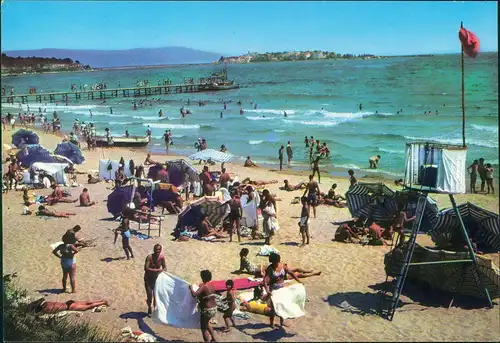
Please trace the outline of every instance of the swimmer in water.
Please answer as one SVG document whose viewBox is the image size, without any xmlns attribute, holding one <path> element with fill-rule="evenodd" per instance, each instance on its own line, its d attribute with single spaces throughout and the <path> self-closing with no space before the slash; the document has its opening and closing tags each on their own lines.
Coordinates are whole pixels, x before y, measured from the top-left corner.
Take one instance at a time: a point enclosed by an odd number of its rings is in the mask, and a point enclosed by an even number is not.
<svg viewBox="0 0 500 343">
<path fill-rule="evenodd" d="M 286 119 L 287 115 L 286 111 L 284 111 L 284 112 L 284 116 Z"/>
<path fill-rule="evenodd" d="M 158 114 L 159 117 L 161 118 L 163 115 L 162 109 L 161 108 Z"/>
</svg>

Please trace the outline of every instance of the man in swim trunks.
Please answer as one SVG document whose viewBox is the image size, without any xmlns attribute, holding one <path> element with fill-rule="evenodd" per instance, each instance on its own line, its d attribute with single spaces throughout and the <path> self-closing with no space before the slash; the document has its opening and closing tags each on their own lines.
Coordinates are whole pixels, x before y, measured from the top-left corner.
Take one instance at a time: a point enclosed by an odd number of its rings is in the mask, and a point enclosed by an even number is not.
<svg viewBox="0 0 500 343">
<path fill-rule="evenodd" d="M 69 212 L 57 212 L 47 208 L 45 206 L 41 205 L 40 205 L 38 209 L 38 215 L 45 216 L 54 217 L 69 218 L 70 215 L 76 215 L 75 213 Z"/>
<path fill-rule="evenodd" d="M 251 160 L 250 156 L 247 156 L 247 158 L 244 163 L 244 167 L 259 167 Z"/>
<path fill-rule="evenodd" d="M 153 253 L 147 256 L 145 260 L 144 269 L 144 281 L 147 298 L 146 302 L 148 307 L 148 316 L 152 315 L 152 304 L 154 300 L 154 289 L 156 280 L 160 273 L 167 270 L 166 265 L 165 259 L 162 253 L 162 246 L 159 244 L 155 244 L 153 249 Z"/>
<path fill-rule="evenodd" d="M 54 314 L 59 312 L 68 311 L 87 311 L 87 310 L 102 306 L 109 306 L 109 302 L 103 300 L 90 302 L 80 301 L 76 301 L 70 300 L 66 302 L 50 302 L 45 300 L 45 298 L 42 298 L 33 302 L 28 305 L 28 312 L 38 314 L 42 313 L 45 314 Z"/>
<path fill-rule="evenodd" d="M 212 273 L 208 270 L 203 270 L 200 274 L 203 283 L 195 293 L 191 285 L 188 287 L 193 297 L 198 298 L 198 306 L 200 314 L 200 327 L 204 342 L 212 341 L 216 341 L 213 328 L 210 323 L 210 320 L 216 316 L 217 312 L 217 306 L 215 296 L 215 288 L 210 282 L 212 279 Z"/>
<path fill-rule="evenodd" d="M 378 165 L 378 163 L 381 157 L 380 155 L 378 155 L 370 157 L 369 161 L 370 169 L 377 169 Z"/>
<path fill-rule="evenodd" d="M 221 171 L 221 175 L 219 179 L 220 185 L 220 187 L 224 188 L 229 189 L 229 182 L 232 181 L 231 176 L 226 172 L 226 168 L 222 168 Z"/>
<path fill-rule="evenodd" d="M 307 186 L 308 185 L 304 182 L 300 182 L 300 183 L 293 186 L 290 185 L 288 180 L 284 180 L 284 186 L 279 188 L 282 190 L 291 191 L 300 190 Z"/>
<path fill-rule="evenodd" d="M 278 180 L 272 180 L 268 181 L 262 180 L 251 180 L 250 177 L 248 177 L 241 181 L 242 184 L 249 184 L 258 186 L 262 186 L 268 184 L 273 184 L 278 183 Z"/>
<path fill-rule="evenodd" d="M 312 172 L 313 178 L 317 172 L 318 175 L 318 183 L 320 183 L 320 177 L 319 162 L 321 157 L 319 156 L 318 155 L 314 161 L 313 160 L 312 167 Z"/>
<path fill-rule="evenodd" d="M 52 205 L 56 203 L 73 203 L 78 201 L 78 199 L 67 198 L 63 197 L 63 195 L 62 191 L 59 186 L 58 186 L 54 183 L 50 186 L 53 190 L 52 194 L 46 197 L 46 202 L 50 205 Z"/>
<path fill-rule="evenodd" d="M 169 176 L 166 164 L 163 164 L 161 169 L 157 172 L 157 174 L 155 178 L 155 181 L 159 181 L 158 180 L 164 183 L 169 183 Z"/>
<path fill-rule="evenodd" d="M 91 201 L 90 198 L 89 193 L 87 188 L 84 188 L 82 192 L 79 197 L 80 204 L 81 205 L 79 206 L 88 207 L 93 205 L 97 203 L 95 201 Z"/>
<path fill-rule="evenodd" d="M 416 216 L 414 216 L 410 218 L 407 217 L 407 213 L 401 205 L 399 205 L 398 208 L 397 212 L 395 216 L 393 224 L 394 232 L 398 232 L 398 242 L 396 243 L 396 247 L 404 244 L 405 238 L 404 231 L 403 231 L 405 223 L 416 220 Z"/>
<path fill-rule="evenodd" d="M 241 235 L 240 230 L 242 214 L 242 205 L 240 199 L 240 194 L 237 189 L 233 194 L 231 199 L 227 201 L 223 204 L 215 208 L 227 205 L 231 206 L 230 207 L 230 212 L 228 218 L 230 223 L 229 234 L 229 242 L 232 242 L 232 238 L 235 227 L 237 234 L 238 238 L 238 242 L 241 242 Z"/>
<path fill-rule="evenodd" d="M 320 191 L 318 183 L 314 180 L 313 179 L 313 175 L 309 175 L 309 181 L 306 187 L 306 189 L 303 195 L 303 198 L 307 194 L 308 194 L 307 198 L 308 202 L 313 208 L 314 218 L 316 218 L 317 194 L 318 196 L 320 193 Z"/>
<path fill-rule="evenodd" d="M 219 230 L 217 230 L 211 227 L 206 214 L 202 214 L 201 219 L 201 221 L 198 226 L 198 235 L 200 238 L 214 236 L 212 237 L 219 238 L 226 238 L 226 236 Z"/>
<path fill-rule="evenodd" d="M 310 207 L 308 203 L 308 200 L 304 195 L 301 199 L 302 207 L 300 220 L 299 225 L 300 232 L 302 237 L 302 243 L 299 247 L 304 247 L 305 245 L 310 243 L 309 225 Z"/>
</svg>

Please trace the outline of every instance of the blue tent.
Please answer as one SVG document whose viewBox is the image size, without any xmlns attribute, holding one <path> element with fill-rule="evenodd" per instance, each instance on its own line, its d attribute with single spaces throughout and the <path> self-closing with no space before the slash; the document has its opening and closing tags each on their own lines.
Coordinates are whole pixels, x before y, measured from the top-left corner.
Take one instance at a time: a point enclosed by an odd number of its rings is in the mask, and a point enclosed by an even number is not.
<svg viewBox="0 0 500 343">
<path fill-rule="evenodd" d="M 74 144 L 70 142 L 64 142 L 59 144 L 58 144 L 54 152 L 55 154 L 60 155 L 66 157 L 76 164 L 80 164 L 84 162 L 85 160 L 84 156 L 83 156 L 79 147 Z"/>
<path fill-rule="evenodd" d="M 71 164 L 72 162 L 65 157 L 53 155 L 50 151 L 40 145 L 36 144 L 34 145 L 27 145 L 21 150 L 16 154 L 16 159 L 21 162 L 24 167 L 31 167 L 32 164 L 36 162 L 53 163 L 67 163 Z"/>
<path fill-rule="evenodd" d="M 129 185 L 130 186 L 119 187 L 114 189 L 112 193 L 108 195 L 107 208 L 108 212 L 112 214 L 115 218 L 125 209 L 127 204 L 129 204 L 132 198 L 133 186 Z"/>
<path fill-rule="evenodd" d="M 17 148 L 21 148 L 24 139 L 24 144 L 30 145 L 35 144 L 39 144 L 39 139 L 38 135 L 34 132 L 29 130 L 21 129 L 20 129 L 12 135 L 12 144 L 14 144 Z"/>
</svg>

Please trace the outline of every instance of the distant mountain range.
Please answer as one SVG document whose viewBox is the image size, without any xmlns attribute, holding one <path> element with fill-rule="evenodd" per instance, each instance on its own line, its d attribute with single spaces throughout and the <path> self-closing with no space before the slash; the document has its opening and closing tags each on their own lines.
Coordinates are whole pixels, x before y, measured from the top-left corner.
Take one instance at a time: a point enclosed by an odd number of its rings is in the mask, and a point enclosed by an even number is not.
<svg viewBox="0 0 500 343">
<path fill-rule="evenodd" d="M 221 54 L 203 51 L 182 47 L 165 47 L 161 48 L 140 48 L 124 50 L 84 50 L 58 49 L 16 50 L 1 52 L 11 57 L 30 57 L 34 56 L 38 57 L 57 58 L 69 58 L 82 64 L 89 65 L 93 68 L 100 68 L 123 67 L 162 65 L 171 64 L 186 64 L 209 63 L 219 60 Z"/>
</svg>

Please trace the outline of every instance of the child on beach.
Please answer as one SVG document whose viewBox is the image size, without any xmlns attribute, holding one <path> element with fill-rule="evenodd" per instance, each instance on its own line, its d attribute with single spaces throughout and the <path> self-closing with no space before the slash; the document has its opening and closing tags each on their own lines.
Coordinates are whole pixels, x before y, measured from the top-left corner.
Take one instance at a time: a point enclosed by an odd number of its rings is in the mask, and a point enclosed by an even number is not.
<svg viewBox="0 0 500 343">
<path fill-rule="evenodd" d="M 114 230 L 115 233 L 114 242 L 115 245 L 119 234 L 121 234 L 122 238 L 122 247 L 125 252 L 127 259 L 134 258 L 133 252 L 129 242 L 131 234 L 129 226 L 129 219 L 124 213 L 122 222 L 119 227 Z"/>
<path fill-rule="evenodd" d="M 300 222 L 298 223 L 299 225 L 300 232 L 302 236 L 302 244 L 299 246 L 304 248 L 305 244 L 310 244 L 310 238 L 308 222 L 310 214 L 310 207 L 307 200 L 307 197 L 303 196 L 301 199 L 302 206 Z"/>
<path fill-rule="evenodd" d="M 348 188 L 350 188 L 356 185 L 357 184 L 357 180 L 354 175 L 354 171 L 352 170 L 348 170 L 349 179 L 350 183 L 350 187 Z"/>
<path fill-rule="evenodd" d="M 270 316 L 272 309 L 268 306 L 267 301 L 267 294 L 264 294 L 263 288 L 262 286 L 258 286 L 254 288 L 254 294 L 253 298 L 249 301 L 241 301 L 240 306 L 240 310 L 243 311 L 255 313 Z"/>
<path fill-rule="evenodd" d="M 494 169 L 493 169 L 491 164 L 487 162 L 486 167 L 486 176 L 487 190 L 487 194 L 490 194 L 490 187 L 491 189 L 492 194 L 494 194 L 493 181 L 493 175 Z"/>
<path fill-rule="evenodd" d="M 227 280 L 226 283 L 226 291 L 227 289 L 225 300 L 227 301 L 229 308 L 224 312 L 223 316 L 226 326 L 226 330 L 225 328 L 224 332 L 228 332 L 231 330 L 229 326 L 229 321 L 231 322 L 234 327 L 235 323 L 233 317 L 233 313 L 236 308 L 235 301 L 235 296 L 233 286 L 234 288 L 234 284 L 233 280 Z"/>
</svg>

